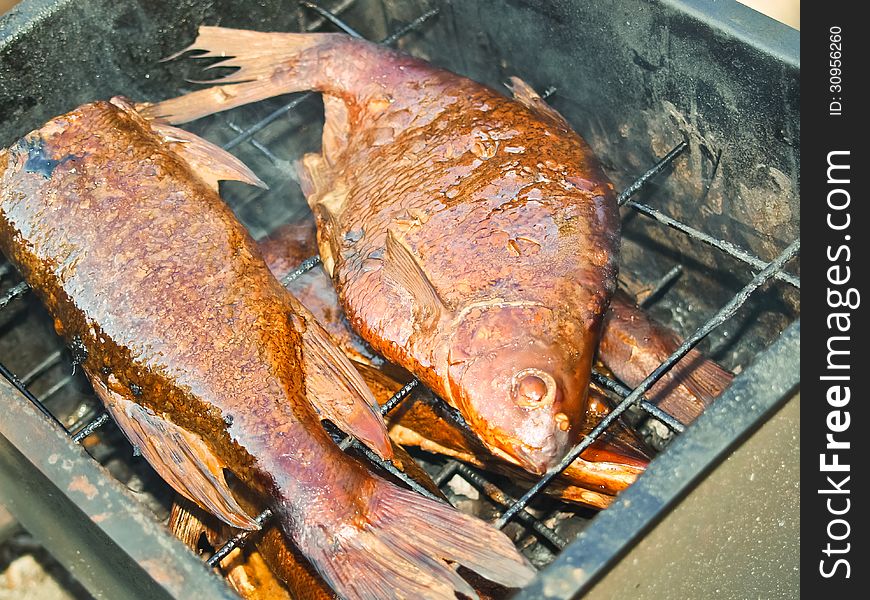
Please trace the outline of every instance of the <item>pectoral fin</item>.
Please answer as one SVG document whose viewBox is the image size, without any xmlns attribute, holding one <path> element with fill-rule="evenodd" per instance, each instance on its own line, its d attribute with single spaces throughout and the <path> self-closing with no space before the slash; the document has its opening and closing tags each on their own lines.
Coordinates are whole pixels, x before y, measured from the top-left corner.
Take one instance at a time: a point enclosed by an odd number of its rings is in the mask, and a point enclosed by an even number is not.
<svg viewBox="0 0 870 600">
<path fill-rule="evenodd" d="M 561 127 L 566 128 L 571 128 L 563 116 L 551 106 L 545 102 L 535 90 L 524 81 L 518 77 L 512 76 L 509 84 L 506 84 L 511 91 L 515 100 L 541 115 L 549 118 L 553 120 Z"/>
<path fill-rule="evenodd" d="M 305 330 L 301 332 L 307 397 L 322 418 L 330 420 L 341 430 L 359 440 L 384 459 L 391 459 L 393 454 L 386 428 L 376 400 L 360 375 L 354 368 L 347 357 L 339 350 L 327 333 L 307 310 L 299 304 L 296 311 L 305 321 Z"/>
<path fill-rule="evenodd" d="M 267 188 L 266 184 L 261 180 L 240 160 L 225 150 L 190 132 L 159 122 L 152 122 L 151 126 L 154 131 L 163 137 L 164 141 L 170 144 L 174 152 L 183 158 L 191 167 L 210 187 L 217 190 L 219 180 L 234 180 L 239 181 L 263 188 Z"/>
<path fill-rule="evenodd" d="M 385 276 L 395 284 L 407 291 L 414 300 L 416 316 L 425 323 L 438 318 L 446 309 L 442 300 L 423 270 L 414 254 L 392 231 L 388 229 L 386 243 L 386 257 L 384 269 Z"/>
<path fill-rule="evenodd" d="M 224 463 L 199 436 L 180 427 L 110 389 L 96 377 L 90 377 L 93 387 L 116 422 L 131 442 L 165 481 L 181 494 L 234 527 L 247 530 L 259 529 L 258 525 L 239 505 L 231 493 L 223 474 Z"/>
</svg>

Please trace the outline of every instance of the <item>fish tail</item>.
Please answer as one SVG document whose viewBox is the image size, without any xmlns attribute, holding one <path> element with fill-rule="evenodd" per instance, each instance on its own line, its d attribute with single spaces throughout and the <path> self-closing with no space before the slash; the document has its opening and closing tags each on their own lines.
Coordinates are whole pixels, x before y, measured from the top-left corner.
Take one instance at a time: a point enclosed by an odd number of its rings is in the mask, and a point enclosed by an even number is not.
<svg viewBox="0 0 870 600">
<path fill-rule="evenodd" d="M 639 385 L 648 374 L 671 355 L 683 343 L 679 335 L 654 319 L 620 292 L 613 297 L 599 348 L 599 356 L 606 366 L 620 379 L 630 386 Z M 677 363 L 646 394 L 648 399 L 685 424 L 690 423 L 730 385 L 733 375 L 697 350 L 693 349 Z"/>
<path fill-rule="evenodd" d="M 222 79 L 214 80 L 217 85 L 154 104 L 143 104 L 136 107 L 146 118 L 158 119 L 174 124 L 183 123 L 273 96 L 304 90 L 320 90 L 324 84 L 329 50 L 349 38 L 341 34 L 269 33 L 208 26 L 201 26 L 196 40 L 188 47 L 174 55 L 170 59 L 190 50 L 204 50 L 196 58 L 223 57 L 223 60 L 208 67 L 235 67 L 239 69 Z"/>
<path fill-rule="evenodd" d="M 461 565 L 496 583 L 513 588 L 521 587 L 530 581 L 535 571 L 504 534 L 481 520 L 461 513 L 449 505 L 432 500 L 379 479 L 364 516 L 356 514 L 344 524 L 313 522 L 308 515 L 305 519 L 305 530 L 294 535 L 297 544 L 327 583 L 345 600 L 357 600 L 377 598 L 418 598 L 422 600 L 456 600 L 456 591 L 470 598 L 479 598 L 472 586 L 458 575 L 447 561 Z"/>
</svg>

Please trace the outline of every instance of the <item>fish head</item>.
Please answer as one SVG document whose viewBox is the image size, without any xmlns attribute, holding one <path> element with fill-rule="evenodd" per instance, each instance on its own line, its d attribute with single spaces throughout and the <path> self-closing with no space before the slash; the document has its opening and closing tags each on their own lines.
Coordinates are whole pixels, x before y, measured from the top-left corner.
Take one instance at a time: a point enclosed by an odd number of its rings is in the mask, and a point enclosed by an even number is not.
<svg viewBox="0 0 870 600">
<path fill-rule="evenodd" d="M 471 308 L 462 315 L 452 333 L 448 369 L 451 397 L 471 427 L 493 454 L 537 474 L 543 473 L 562 459 L 576 440 L 586 421 L 587 395 L 597 332 L 586 331 L 576 322 L 552 309 L 536 304 L 502 303 L 497 305 Z"/>
</svg>

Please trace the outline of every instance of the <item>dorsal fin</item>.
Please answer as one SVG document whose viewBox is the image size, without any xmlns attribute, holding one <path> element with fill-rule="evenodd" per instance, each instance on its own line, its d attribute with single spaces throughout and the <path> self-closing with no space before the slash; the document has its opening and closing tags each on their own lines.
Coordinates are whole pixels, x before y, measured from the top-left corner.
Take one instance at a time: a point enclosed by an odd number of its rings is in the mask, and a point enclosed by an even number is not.
<svg viewBox="0 0 870 600">
<path fill-rule="evenodd" d="M 190 132 L 159 122 L 151 122 L 152 129 L 163 138 L 166 143 L 170 144 L 173 151 L 184 159 L 199 176 L 213 189 L 218 190 L 218 181 L 225 180 L 234 180 L 239 181 L 263 188 L 267 188 L 266 184 L 261 180 L 240 160 L 225 150 Z"/>
<path fill-rule="evenodd" d="M 305 381 L 307 397 L 322 419 L 328 419 L 340 429 L 359 440 L 384 459 L 391 459 L 393 455 L 385 424 L 381 416 L 379 406 L 365 382 L 346 356 L 341 352 L 313 315 L 298 302 L 292 302 L 295 313 L 304 323 L 301 329 Z"/>
<path fill-rule="evenodd" d="M 247 530 L 259 529 L 257 523 L 242 509 L 233 496 L 224 477 L 223 470 L 226 465 L 199 436 L 184 429 L 123 396 L 106 386 L 99 378 L 90 376 L 95 391 L 127 438 L 164 480 L 179 493 L 232 526 Z"/>
<path fill-rule="evenodd" d="M 414 300 L 417 316 L 424 322 L 428 322 L 439 317 L 446 310 L 445 306 L 438 293 L 426 275 L 412 251 L 394 234 L 392 230 L 388 230 L 387 234 L 384 267 L 385 276 L 397 285 L 409 292 Z"/>
<path fill-rule="evenodd" d="M 519 77 L 511 76 L 510 81 L 506 86 L 511 90 L 515 100 L 541 115 L 553 120 L 561 127 L 570 129 L 570 126 L 562 115 L 551 106 L 545 102 L 535 90 Z"/>
</svg>

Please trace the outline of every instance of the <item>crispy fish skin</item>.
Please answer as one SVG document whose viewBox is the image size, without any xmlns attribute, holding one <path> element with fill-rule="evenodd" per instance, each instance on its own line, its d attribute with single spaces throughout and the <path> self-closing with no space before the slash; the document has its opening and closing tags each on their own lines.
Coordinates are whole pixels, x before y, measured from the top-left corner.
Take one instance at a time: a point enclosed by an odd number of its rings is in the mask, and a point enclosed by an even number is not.
<svg viewBox="0 0 870 600">
<path fill-rule="evenodd" d="M 339 34 L 277 34 L 203 27 L 191 48 L 209 51 L 200 56 L 228 56 L 219 65 L 241 67 L 217 86 L 145 108 L 147 114 L 177 123 L 281 93 L 310 89 L 323 92 L 326 118 L 322 154 L 304 157 L 303 188 L 317 218 L 321 258 L 332 276 L 350 324 L 384 357 L 408 369 L 461 412 L 491 451 L 538 474 L 559 461 L 586 427 L 588 383 L 604 312 L 615 285 L 620 227 L 613 189 L 586 143 L 524 83 L 514 78 L 512 100 L 480 84 L 402 54 Z"/>
<path fill-rule="evenodd" d="M 387 458 L 392 455 L 383 424 L 365 384 L 310 315 L 270 273 L 249 236 L 217 194 L 217 180 L 233 178 L 254 183 L 258 180 L 240 162 L 194 135 L 144 120 L 125 99 L 88 104 L 54 119 L 0 153 L 0 247 L 53 315 L 57 332 L 87 349 L 82 366 L 100 397 L 131 441 L 175 489 L 236 528 L 257 528 L 250 515 L 269 506 L 282 531 L 342 598 L 393 598 L 402 593 L 421 598 L 451 598 L 470 589 L 443 561 L 457 562 L 513 588 L 525 584 L 534 573 L 505 536 L 480 521 L 386 482 L 340 451 L 319 422 L 325 416 Z M 260 505 L 244 509 L 223 475 L 228 469 Z"/>
</svg>

